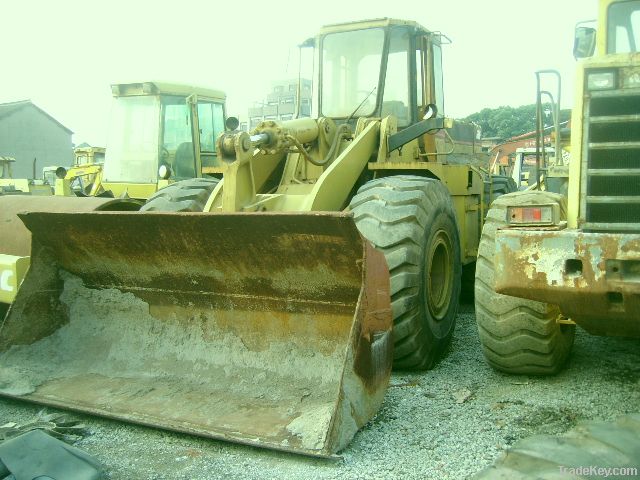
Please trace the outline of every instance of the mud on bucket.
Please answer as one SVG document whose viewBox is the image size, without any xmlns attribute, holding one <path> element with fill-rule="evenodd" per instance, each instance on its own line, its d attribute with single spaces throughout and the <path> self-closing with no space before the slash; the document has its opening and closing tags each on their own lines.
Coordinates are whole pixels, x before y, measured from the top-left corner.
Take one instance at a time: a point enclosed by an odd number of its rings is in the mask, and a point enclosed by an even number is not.
<svg viewBox="0 0 640 480">
<path fill-rule="evenodd" d="M 33 234 L 32 265 L 0 330 L 0 394 L 36 402 L 208 437 L 325 457 L 343 448 L 380 407 L 389 378 L 392 360 L 389 277 L 384 257 L 361 238 L 350 215 L 337 213 L 287 214 L 126 213 L 96 212 L 88 213 L 29 213 L 21 217 Z"/>
</svg>

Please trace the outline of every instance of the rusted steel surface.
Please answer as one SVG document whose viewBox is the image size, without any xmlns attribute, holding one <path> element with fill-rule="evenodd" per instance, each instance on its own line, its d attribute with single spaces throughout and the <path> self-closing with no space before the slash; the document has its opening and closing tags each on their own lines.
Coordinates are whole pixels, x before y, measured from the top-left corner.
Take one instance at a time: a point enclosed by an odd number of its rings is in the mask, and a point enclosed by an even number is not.
<svg viewBox="0 0 640 480">
<path fill-rule="evenodd" d="M 384 257 L 361 238 L 350 215 L 335 213 L 294 214 L 120 213 L 98 212 L 94 213 L 32 213 L 21 216 L 33 234 L 32 265 L 0 332 L 0 359 L 5 379 L 16 375 L 15 383 L 5 381 L 0 394 L 98 415 L 220 439 L 317 456 L 328 456 L 343 448 L 380 407 L 389 380 L 392 358 L 389 277 Z"/>
<path fill-rule="evenodd" d="M 112 205 L 117 204 L 122 205 L 126 200 L 109 198 L 87 197 L 39 196 L 23 195 L 0 195 L 0 253 L 18 256 L 29 256 L 31 247 L 31 236 L 29 231 L 18 217 L 18 213 L 35 212 L 86 212 L 107 209 Z"/>
<path fill-rule="evenodd" d="M 604 335 L 640 336 L 640 234 L 588 233 L 576 230 L 548 231 L 538 231 L 515 229 L 505 229 L 496 231 L 495 278 L 496 292 L 558 305 L 564 314 L 592 333 Z"/>
</svg>

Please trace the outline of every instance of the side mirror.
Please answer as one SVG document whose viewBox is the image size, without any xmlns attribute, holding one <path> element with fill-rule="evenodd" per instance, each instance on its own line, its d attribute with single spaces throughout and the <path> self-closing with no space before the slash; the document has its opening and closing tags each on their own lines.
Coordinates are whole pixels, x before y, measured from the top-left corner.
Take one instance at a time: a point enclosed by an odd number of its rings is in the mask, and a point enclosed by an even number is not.
<svg viewBox="0 0 640 480">
<path fill-rule="evenodd" d="M 428 104 L 425 109 L 425 112 L 422 118 L 424 120 L 425 120 L 437 117 L 438 111 L 437 106 L 434 104 Z"/>
<path fill-rule="evenodd" d="M 596 31 L 593 27 L 578 26 L 575 30 L 573 53 L 575 59 L 587 58 L 593 55 L 596 45 Z"/>
</svg>

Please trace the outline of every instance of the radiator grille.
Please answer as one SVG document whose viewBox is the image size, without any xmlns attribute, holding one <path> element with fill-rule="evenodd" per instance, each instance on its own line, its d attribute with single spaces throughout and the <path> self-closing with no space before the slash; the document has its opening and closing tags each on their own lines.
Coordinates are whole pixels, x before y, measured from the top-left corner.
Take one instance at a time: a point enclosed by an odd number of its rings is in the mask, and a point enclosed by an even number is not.
<svg viewBox="0 0 640 480">
<path fill-rule="evenodd" d="M 585 110 L 585 152 L 583 170 L 583 179 L 586 185 L 586 194 L 582 202 L 585 223 L 581 226 L 586 230 L 599 231 L 640 231 L 640 90 L 619 90 L 592 93 Z"/>
</svg>

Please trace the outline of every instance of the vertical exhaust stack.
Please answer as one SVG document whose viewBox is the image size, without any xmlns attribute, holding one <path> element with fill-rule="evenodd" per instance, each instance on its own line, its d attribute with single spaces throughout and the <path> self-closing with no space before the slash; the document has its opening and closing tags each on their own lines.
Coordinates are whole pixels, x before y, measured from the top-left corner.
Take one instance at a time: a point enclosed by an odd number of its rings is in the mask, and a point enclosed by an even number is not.
<svg viewBox="0 0 640 480">
<path fill-rule="evenodd" d="M 236 442 L 318 456 L 329 456 L 346 446 L 356 432 L 378 411 L 388 384 L 392 361 L 389 277 L 384 257 L 361 238 L 350 215 L 339 213 L 290 214 L 124 213 L 29 213 L 21 216 L 33 236 L 31 267 L 0 330 L 0 394 L 122 420 Z"/>
</svg>

